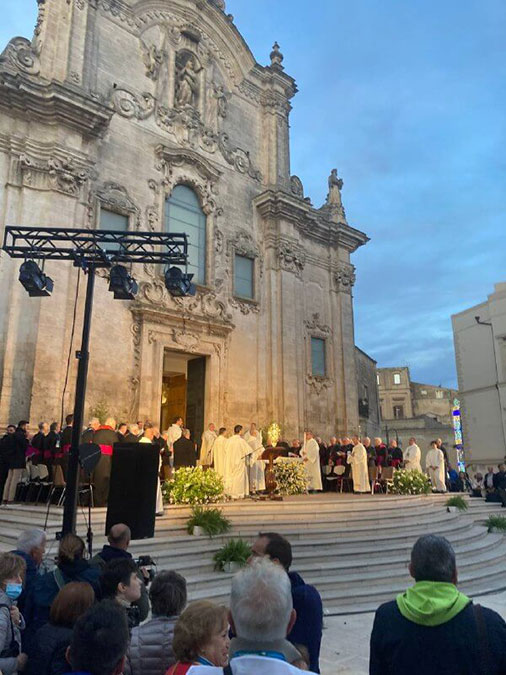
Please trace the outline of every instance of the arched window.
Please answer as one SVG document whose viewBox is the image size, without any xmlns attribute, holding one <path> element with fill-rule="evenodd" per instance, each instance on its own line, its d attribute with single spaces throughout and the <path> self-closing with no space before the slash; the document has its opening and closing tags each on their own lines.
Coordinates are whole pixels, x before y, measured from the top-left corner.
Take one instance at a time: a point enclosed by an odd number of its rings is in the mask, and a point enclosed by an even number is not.
<svg viewBox="0 0 506 675">
<path fill-rule="evenodd" d="M 188 237 L 188 272 L 194 274 L 194 283 L 204 284 L 206 280 L 205 264 L 206 260 L 206 217 L 202 210 L 197 196 L 193 189 L 185 185 L 177 185 L 170 196 L 166 201 L 165 214 L 165 228 L 170 233 L 185 233 Z"/>
</svg>

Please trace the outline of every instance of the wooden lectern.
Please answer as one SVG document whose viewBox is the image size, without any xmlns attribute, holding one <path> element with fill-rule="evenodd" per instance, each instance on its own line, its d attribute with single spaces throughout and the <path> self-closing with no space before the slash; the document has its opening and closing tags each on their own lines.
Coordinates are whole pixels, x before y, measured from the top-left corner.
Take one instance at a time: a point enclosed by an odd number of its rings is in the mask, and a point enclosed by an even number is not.
<svg viewBox="0 0 506 675">
<path fill-rule="evenodd" d="M 260 457 L 263 460 L 268 460 L 269 464 L 265 473 L 265 479 L 268 498 L 272 500 L 282 501 L 284 499 L 280 495 L 276 495 L 275 492 L 277 485 L 274 474 L 273 465 L 274 460 L 283 455 L 286 454 L 286 448 L 268 446 Z"/>
</svg>

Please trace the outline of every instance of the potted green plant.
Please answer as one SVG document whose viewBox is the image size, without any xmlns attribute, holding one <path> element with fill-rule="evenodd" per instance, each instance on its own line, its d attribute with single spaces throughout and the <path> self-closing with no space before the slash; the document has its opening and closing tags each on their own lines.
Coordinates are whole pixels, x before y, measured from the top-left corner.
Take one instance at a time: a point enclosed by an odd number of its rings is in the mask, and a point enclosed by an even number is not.
<svg viewBox="0 0 506 675">
<path fill-rule="evenodd" d="M 466 500 L 461 496 L 452 496 L 447 500 L 445 504 L 448 512 L 464 511 L 468 510 L 468 504 Z"/>
<path fill-rule="evenodd" d="M 201 506 L 194 506 L 192 509 L 192 514 L 187 522 L 187 530 L 189 534 L 196 536 L 202 536 L 204 533 L 211 537 L 219 535 L 228 532 L 231 527 L 230 521 L 225 517 L 220 509 L 214 508 L 205 508 Z"/>
<path fill-rule="evenodd" d="M 241 539 L 232 539 L 214 554 L 213 558 L 215 565 L 215 570 L 233 574 L 246 564 L 251 554 L 251 547 L 247 542 Z"/>
<path fill-rule="evenodd" d="M 492 515 L 486 520 L 485 524 L 489 533 L 492 532 L 497 532 L 506 533 L 506 517 L 502 516 Z"/>
</svg>

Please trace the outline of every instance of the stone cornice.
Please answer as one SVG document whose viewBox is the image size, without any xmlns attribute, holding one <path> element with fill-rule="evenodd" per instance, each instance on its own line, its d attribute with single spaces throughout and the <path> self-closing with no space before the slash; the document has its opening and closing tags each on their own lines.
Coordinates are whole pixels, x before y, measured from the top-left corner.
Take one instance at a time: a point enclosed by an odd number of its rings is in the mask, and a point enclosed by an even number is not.
<svg viewBox="0 0 506 675">
<path fill-rule="evenodd" d="M 60 83 L 44 81 L 2 69 L 0 73 L 0 107 L 9 112 L 30 119 L 34 119 L 50 125 L 64 125 L 88 137 L 101 137 L 107 129 L 114 112 L 111 108 L 93 99 L 81 92 Z"/>
<path fill-rule="evenodd" d="M 294 223 L 303 237 L 307 237 L 327 246 L 344 248 L 351 253 L 370 240 L 364 233 L 345 224 L 336 224 L 324 218 L 324 214 L 315 210 L 311 205 L 287 193 L 281 191 L 267 190 L 254 199 L 254 203 L 263 219 L 278 219 L 282 218 Z"/>
</svg>

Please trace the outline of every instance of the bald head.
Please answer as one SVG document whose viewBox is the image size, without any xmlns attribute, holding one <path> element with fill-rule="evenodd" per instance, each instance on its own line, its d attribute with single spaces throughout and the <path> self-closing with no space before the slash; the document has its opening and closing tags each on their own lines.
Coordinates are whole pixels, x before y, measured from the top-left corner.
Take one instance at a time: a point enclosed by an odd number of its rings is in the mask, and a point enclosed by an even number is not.
<svg viewBox="0 0 506 675">
<path fill-rule="evenodd" d="M 111 547 L 126 550 L 127 550 L 130 543 L 131 537 L 131 531 L 129 527 L 125 524 L 120 523 L 112 526 L 108 534 L 108 541 Z"/>
</svg>

